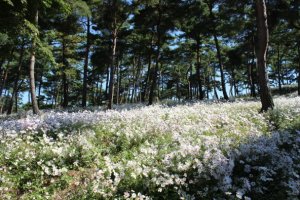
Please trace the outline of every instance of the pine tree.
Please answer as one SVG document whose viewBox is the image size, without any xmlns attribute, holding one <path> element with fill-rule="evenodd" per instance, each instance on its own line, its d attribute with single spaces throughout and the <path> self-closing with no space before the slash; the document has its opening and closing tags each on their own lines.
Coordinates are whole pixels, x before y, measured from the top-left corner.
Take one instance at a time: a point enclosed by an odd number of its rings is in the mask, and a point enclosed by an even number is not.
<svg viewBox="0 0 300 200">
<path fill-rule="evenodd" d="M 260 94 L 261 100 L 262 105 L 261 112 L 267 111 L 269 108 L 273 109 L 274 105 L 272 97 L 270 92 L 268 75 L 266 67 L 266 57 L 269 39 L 269 35 L 267 19 L 267 10 L 265 2 L 265 0 L 256 0 L 255 3 L 257 15 L 257 36 L 258 40 L 257 55 L 257 63 L 259 75 Z"/>
</svg>

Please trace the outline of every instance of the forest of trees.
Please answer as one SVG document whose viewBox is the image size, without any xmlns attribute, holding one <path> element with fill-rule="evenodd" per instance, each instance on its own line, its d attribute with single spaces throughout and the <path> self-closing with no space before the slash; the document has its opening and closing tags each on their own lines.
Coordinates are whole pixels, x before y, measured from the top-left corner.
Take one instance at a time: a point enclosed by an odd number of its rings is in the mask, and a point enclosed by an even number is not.
<svg viewBox="0 0 300 200">
<path fill-rule="evenodd" d="M 246 1 L 224 0 L 0 0 L 0 112 L 9 114 L 16 111 L 22 106 L 32 106 L 35 114 L 40 113 L 39 109 L 76 106 L 90 106 L 107 105 L 109 109 L 115 104 L 142 102 L 149 105 L 161 100 L 180 100 L 226 99 L 244 94 L 254 97 L 261 97 L 263 111 L 273 107 L 269 85 L 282 90 L 283 85 L 297 85 L 300 96 L 300 0 L 260 0 Z"/>
</svg>

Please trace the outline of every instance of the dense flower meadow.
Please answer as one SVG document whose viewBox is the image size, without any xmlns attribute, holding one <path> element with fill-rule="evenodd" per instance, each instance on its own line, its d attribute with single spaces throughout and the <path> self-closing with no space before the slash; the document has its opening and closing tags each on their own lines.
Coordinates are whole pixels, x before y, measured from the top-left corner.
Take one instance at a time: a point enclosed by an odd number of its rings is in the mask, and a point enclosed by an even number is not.
<svg viewBox="0 0 300 200">
<path fill-rule="evenodd" d="M 71 112 L 46 112 L 41 116 L 31 116 L 7 118 L 0 118 L 0 199 L 88 199 L 244 199 L 300 199 L 300 97 L 280 98 L 275 99 L 276 109 L 267 113 L 259 114 L 260 103 L 252 101 L 241 101 L 230 103 L 195 103 L 173 106 L 154 105 L 149 107 L 137 106 L 136 108 L 107 111 L 100 110 Z"/>
</svg>

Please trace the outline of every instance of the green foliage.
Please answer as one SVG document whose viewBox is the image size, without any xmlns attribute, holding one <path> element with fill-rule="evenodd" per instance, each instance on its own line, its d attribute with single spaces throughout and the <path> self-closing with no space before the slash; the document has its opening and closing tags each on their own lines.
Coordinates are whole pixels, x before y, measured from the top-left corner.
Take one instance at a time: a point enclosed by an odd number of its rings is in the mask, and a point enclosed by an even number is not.
<svg viewBox="0 0 300 200">
<path fill-rule="evenodd" d="M 11 6 L 14 6 L 13 2 L 10 0 L 3 0 L 3 1 Z"/>
<path fill-rule="evenodd" d="M 290 130 L 288 131 L 295 130 L 299 130 L 300 126 L 300 118 L 297 114 L 293 116 L 293 111 L 289 111 L 282 109 L 275 109 L 270 111 L 269 110 L 270 116 L 270 120 L 273 125 L 275 128 L 276 129 L 283 131 L 284 130 Z M 292 115 L 293 117 L 291 117 Z"/>
<path fill-rule="evenodd" d="M 258 96 L 258 80 L 255 55 L 256 47 L 255 11 L 253 1 L 246 2 L 220 1 L 210 0 L 204 1 L 192 0 L 188 1 L 152 0 L 132 1 L 118 0 L 114 1 L 98 0 L 25 0 L 16 1 L 6 0 L 0 2 L 1 11 L 0 16 L 0 69 L 15 68 L 18 61 L 19 40 L 25 39 L 25 54 L 21 74 L 21 89 L 18 97 L 19 105 L 27 103 L 20 96 L 22 92 L 30 88 L 26 79 L 28 74 L 25 65 L 28 60 L 32 41 L 36 43 L 36 78 L 40 93 L 40 105 L 49 108 L 59 107 L 67 95 L 70 99 L 67 106 L 78 106 L 83 97 L 83 87 L 87 92 L 87 105 L 100 105 L 107 100 L 109 87 L 105 84 L 111 79 L 109 74 L 112 60 L 112 36 L 117 33 L 116 53 L 115 57 L 116 79 L 113 98 L 115 103 L 142 102 L 149 100 L 149 92 L 156 77 L 157 87 L 156 95 L 158 101 L 173 101 L 178 102 L 202 99 L 199 90 L 202 91 L 202 96 L 209 99 L 218 98 L 221 89 L 220 72 L 216 47 L 212 36 L 216 35 L 220 45 L 222 61 L 224 68 L 226 89 L 230 88 L 232 99 L 248 92 L 251 87 Z M 270 37 L 267 65 L 270 70 L 269 76 L 271 87 L 278 87 L 279 76 L 283 85 L 295 84 L 298 80 L 299 57 L 298 46 L 299 31 L 297 19 L 299 4 L 295 1 L 271 1 L 267 4 L 269 21 Z M 1 71 L 0 75 L 2 94 L 11 90 L 15 77 L 10 69 L 5 83 L 5 71 Z M 39 24 L 34 24 L 34 18 L 36 8 L 39 12 Z M 68 95 L 63 90 L 63 85 L 67 85 Z M 83 71 L 87 71 L 87 77 L 83 77 Z M 6 93 L 6 99 L 10 99 L 10 93 Z M 197 50 L 199 50 L 199 57 L 197 60 Z M 89 18 L 89 34 L 87 27 Z M 83 69 L 87 62 L 87 70 Z M 85 55 L 89 48 L 89 55 Z M 7 107 L 5 103 L 3 113 Z M 283 94 L 283 89 L 278 93 Z"/>
<path fill-rule="evenodd" d="M 6 44 L 7 44 L 9 38 L 7 34 L 4 33 L 0 33 L 0 47 Z"/>
</svg>

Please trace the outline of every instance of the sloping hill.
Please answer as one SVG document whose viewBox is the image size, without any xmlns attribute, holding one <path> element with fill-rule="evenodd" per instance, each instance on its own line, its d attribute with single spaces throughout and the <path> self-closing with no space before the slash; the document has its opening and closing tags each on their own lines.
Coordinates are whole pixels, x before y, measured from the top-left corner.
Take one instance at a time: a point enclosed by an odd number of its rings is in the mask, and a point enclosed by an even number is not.
<svg viewBox="0 0 300 200">
<path fill-rule="evenodd" d="M 242 101 L 230 103 L 196 103 L 171 107 L 160 105 L 115 111 L 49 112 L 40 117 L 29 117 L 20 119 L 2 120 L 0 124 L 1 129 L 0 148 L 0 195 L 2 199 L 193 199 L 243 199 L 279 199 L 298 198 L 300 185 L 300 98 L 275 98 L 276 109 L 267 113 L 259 114 L 260 102 Z"/>
</svg>

